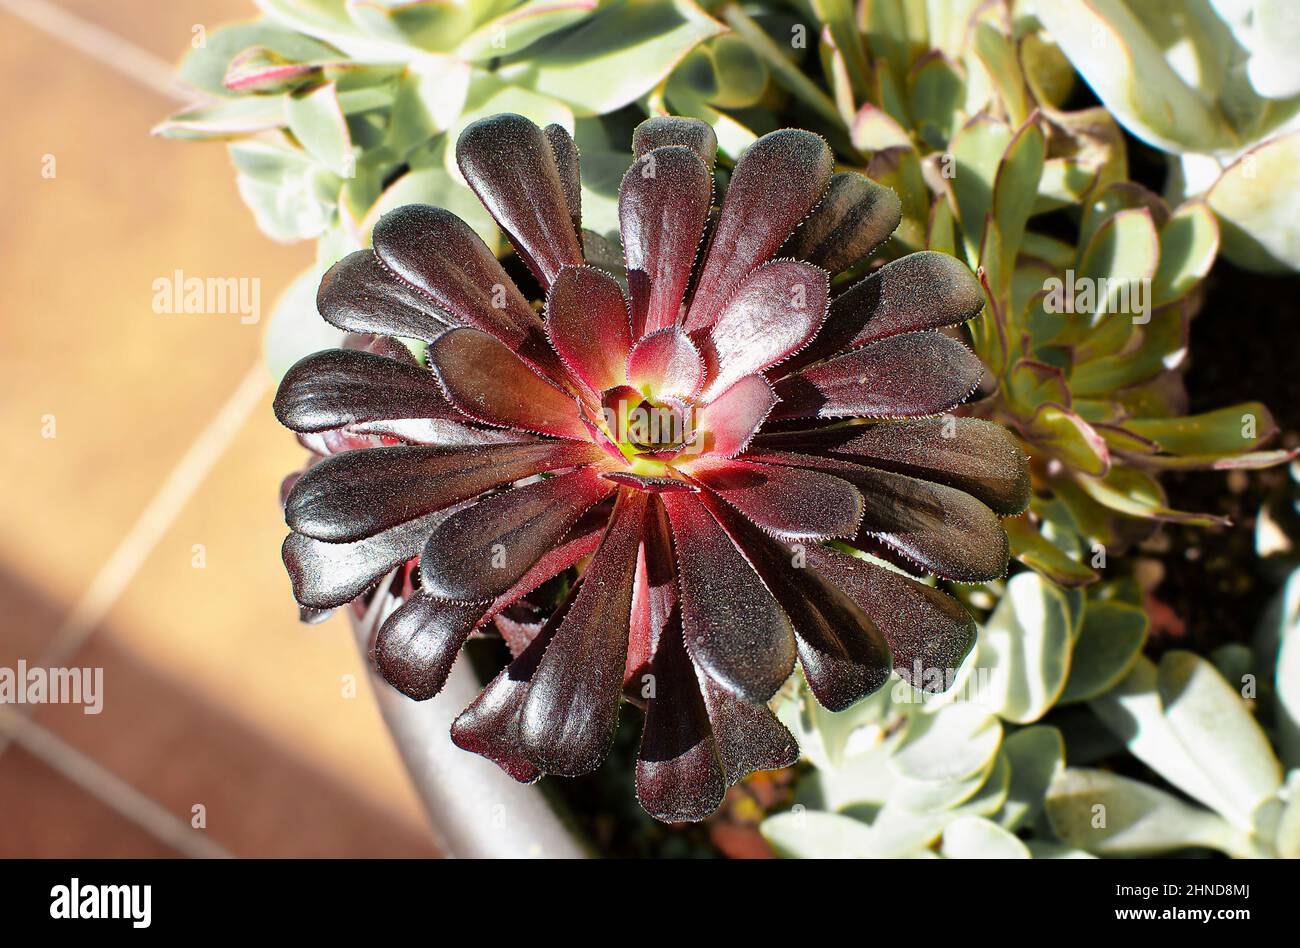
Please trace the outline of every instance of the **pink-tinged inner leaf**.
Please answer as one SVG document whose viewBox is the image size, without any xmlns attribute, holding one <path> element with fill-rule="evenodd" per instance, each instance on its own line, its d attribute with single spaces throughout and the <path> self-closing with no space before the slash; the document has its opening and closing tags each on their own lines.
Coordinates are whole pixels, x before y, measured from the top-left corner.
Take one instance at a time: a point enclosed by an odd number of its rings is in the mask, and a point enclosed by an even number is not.
<svg viewBox="0 0 1300 948">
<path fill-rule="evenodd" d="M 751 463 L 745 460 L 704 456 L 683 463 L 682 467 L 690 477 L 720 496 L 766 532 L 794 539 L 824 539 L 851 537 L 857 533 L 864 511 L 864 498 L 853 485 L 842 479 L 822 472 L 779 465 Z"/>
<path fill-rule="evenodd" d="M 691 334 L 711 326 L 744 278 L 776 252 L 798 224 L 819 201 L 827 186 L 833 165 L 833 155 L 827 143 L 818 136 L 802 130 L 786 129 L 764 135 L 745 152 L 734 170 L 688 313 L 685 327 Z"/>
<path fill-rule="evenodd" d="M 712 174 L 698 155 L 684 146 L 660 147 L 638 159 L 626 173 L 619 192 L 619 216 L 631 299 L 634 332 L 637 337 L 676 325 L 707 221 L 712 197 Z"/>
<path fill-rule="evenodd" d="M 709 384 L 705 399 L 724 391 L 742 377 L 760 372 L 790 356 L 804 346 L 816 335 L 826 314 L 829 289 L 827 273 L 812 264 L 793 260 L 773 260 L 759 267 L 739 288 L 708 331 L 700 336 L 709 370 Z"/>
<path fill-rule="evenodd" d="M 927 332 L 894 336 L 782 378 L 775 386 L 779 401 L 772 418 L 898 417 L 940 414 L 958 405 L 970 395 L 983 375 L 983 366 L 977 356 L 959 342 L 939 333 Z"/>
<path fill-rule="evenodd" d="M 457 164 L 471 188 L 508 237 L 522 259 L 543 286 L 548 288 L 565 265 L 580 265 L 584 262 L 563 184 L 551 147 L 541 129 L 521 115 L 505 113 L 478 120 L 465 128 L 456 144 Z"/>
<path fill-rule="evenodd" d="M 520 731 L 526 753 L 543 772 L 574 776 L 594 770 L 603 761 L 613 741 L 628 645 L 629 624 L 637 562 L 648 495 L 638 492 L 621 493 L 609 526 L 583 577 L 576 597 L 532 677 L 520 717 Z"/>
<path fill-rule="evenodd" d="M 760 376 L 746 376 L 698 411 L 695 426 L 698 445 L 686 448 L 688 452 L 708 453 L 730 458 L 743 451 L 777 404 L 776 396 L 767 381 Z"/>
<path fill-rule="evenodd" d="M 548 294 L 546 309 L 546 328 L 552 345 L 570 372 L 595 394 L 624 381 L 624 367 L 631 344 L 628 309 L 621 288 L 613 277 L 592 267 L 565 267 L 557 277 Z"/>
<path fill-rule="evenodd" d="M 598 448 L 588 443 L 566 441 L 499 445 L 464 449 L 449 449 L 420 446 L 398 446 L 350 452 L 330 457 L 308 470 L 293 488 L 286 503 L 286 521 L 292 529 L 307 536 L 331 542 L 346 542 L 360 539 L 419 516 L 473 498 L 484 491 L 543 471 L 588 464 L 604 457 Z"/>
<path fill-rule="evenodd" d="M 704 366 L 699 351 L 683 331 L 674 326 L 645 336 L 634 345 L 627 359 L 626 377 L 630 386 L 653 397 L 672 396 L 690 396 L 696 392 L 703 378 Z"/>
<path fill-rule="evenodd" d="M 427 356 L 449 401 L 464 415 L 486 424 L 518 429 L 565 438 L 587 440 L 587 430 L 582 423 L 576 399 L 549 383 L 498 340 L 475 329 L 462 328 L 448 331 L 428 346 Z"/>
<path fill-rule="evenodd" d="M 767 701 L 792 673 L 795 659 L 795 643 L 791 624 L 729 535 L 693 494 L 668 493 L 661 495 L 672 526 L 681 589 L 683 625 L 687 650 L 696 666 L 730 690 L 751 701 Z"/>
<path fill-rule="evenodd" d="M 614 489 L 612 484 L 600 478 L 594 469 L 584 468 L 496 494 L 454 513 L 431 534 L 421 557 L 421 576 L 425 590 L 438 597 L 466 601 L 493 599 L 510 588 L 552 547 L 559 543 L 584 513 Z"/>
</svg>

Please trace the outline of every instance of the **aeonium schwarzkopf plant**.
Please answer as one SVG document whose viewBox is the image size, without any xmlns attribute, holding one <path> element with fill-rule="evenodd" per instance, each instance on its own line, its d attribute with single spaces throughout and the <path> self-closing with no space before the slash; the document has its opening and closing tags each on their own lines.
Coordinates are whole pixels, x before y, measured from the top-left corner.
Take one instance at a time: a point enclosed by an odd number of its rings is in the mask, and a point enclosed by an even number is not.
<svg viewBox="0 0 1300 948">
<path fill-rule="evenodd" d="M 952 256 L 921 251 L 831 297 L 830 278 L 864 259 L 899 223 L 895 194 L 857 174 L 833 174 L 831 150 L 819 136 L 791 128 L 762 136 L 737 163 L 719 210 L 713 210 L 716 137 L 704 122 L 656 117 L 638 127 L 619 202 L 624 267 L 588 265 L 580 248 L 579 155 L 567 132 L 504 113 L 471 124 L 456 143 L 459 168 L 546 294 L 541 314 L 472 229 L 449 211 L 419 204 L 393 210 L 375 226 L 372 248 L 345 257 L 324 276 L 317 303 L 326 321 L 374 342 L 307 356 L 285 376 L 274 404 L 278 418 L 321 454 L 355 446 L 312 465 L 287 494 L 284 557 L 298 602 L 309 611 L 339 608 L 397 569 L 405 601 L 378 629 L 374 658 L 386 680 L 414 699 L 436 695 L 467 638 L 551 578 L 585 562 L 580 579 L 539 630 L 508 635 L 515 657 L 454 723 L 452 738 L 522 781 L 593 771 L 609 751 L 625 693 L 647 709 L 636 777 L 640 804 L 659 820 L 701 820 L 719 806 L 728 785 L 752 771 L 791 765 L 798 748 L 766 704 L 799 665 L 814 697 L 839 711 L 915 668 L 956 667 L 974 643 L 976 625 L 953 597 L 854 554 L 868 549 L 953 582 L 982 582 L 1004 575 L 1009 547 L 998 517 L 1022 511 L 1029 495 L 1025 460 L 1006 431 L 990 422 L 945 415 L 973 391 L 983 370 L 977 357 L 939 329 L 967 321 L 984 305 L 975 277 Z M 424 368 L 395 337 L 427 342 Z"/>
</svg>

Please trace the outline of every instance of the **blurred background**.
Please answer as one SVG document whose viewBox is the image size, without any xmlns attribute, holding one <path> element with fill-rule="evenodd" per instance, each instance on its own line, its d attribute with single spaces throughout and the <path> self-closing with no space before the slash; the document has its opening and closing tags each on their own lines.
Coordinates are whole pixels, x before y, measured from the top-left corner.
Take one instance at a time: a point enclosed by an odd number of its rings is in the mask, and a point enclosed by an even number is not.
<svg viewBox="0 0 1300 948">
<path fill-rule="evenodd" d="M 268 856 L 436 856 L 425 815 L 377 710 L 346 619 L 340 614 L 319 626 L 300 625 L 277 552 L 285 530 L 275 496 L 282 476 L 301 464 L 303 452 L 270 413 L 272 383 L 261 356 L 261 333 L 276 296 L 311 260 L 311 246 L 278 247 L 259 232 L 238 194 L 225 149 L 150 138 L 149 129 L 186 99 L 170 75 L 194 32 L 254 13 L 248 0 L 0 0 L 0 92 L 5 120 L 3 227 L 4 344 L 0 348 L 0 462 L 8 505 L 0 547 L 0 669 L 19 664 L 103 668 L 103 713 L 88 716 L 79 705 L 0 705 L 0 857 Z M 185 275 L 259 280 L 261 321 L 251 324 L 234 315 L 156 314 L 154 281 Z"/>
</svg>

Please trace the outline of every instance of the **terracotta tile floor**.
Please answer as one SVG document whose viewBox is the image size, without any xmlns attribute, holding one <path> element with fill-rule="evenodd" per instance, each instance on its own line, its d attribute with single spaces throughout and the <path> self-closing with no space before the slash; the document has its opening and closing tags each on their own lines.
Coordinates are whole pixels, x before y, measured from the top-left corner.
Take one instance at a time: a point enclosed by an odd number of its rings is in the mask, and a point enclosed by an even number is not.
<svg viewBox="0 0 1300 948">
<path fill-rule="evenodd" d="M 0 163 L 6 181 L 0 266 L 6 339 L 0 354 L 0 465 L 9 499 L 0 545 L 0 667 L 48 659 L 55 645 L 70 654 L 61 664 L 104 667 L 104 712 L 90 717 L 73 706 L 48 706 L 25 718 L 27 739 L 13 741 L 0 725 L 0 856 L 203 854 L 218 848 L 241 856 L 435 855 L 425 817 L 366 688 L 363 669 L 344 619 L 309 629 L 297 624 L 277 555 L 283 529 L 274 500 L 280 477 L 300 462 L 300 452 L 269 413 L 270 381 L 259 369 L 261 328 L 228 316 L 170 316 L 154 314 L 152 282 L 172 274 L 258 278 L 263 312 L 312 255 L 310 246 L 278 247 L 258 232 L 237 194 L 224 148 L 150 139 L 148 129 L 176 105 L 164 80 L 198 23 L 209 27 L 254 13 L 248 0 L 0 0 L 0 102 L 8 129 Z M 192 805 L 207 807 L 203 845 L 187 843 Z M 127 75 L 96 57 L 120 55 L 122 39 L 138 49 Z M 96 793 L 67 778 L 81 768 L 118 788 Z M 345 675 L 361 682 L 355 699 L 342 695 Z M 15 14 L 20 6 L 39 18 L 41 26 Z"/>
</svg>

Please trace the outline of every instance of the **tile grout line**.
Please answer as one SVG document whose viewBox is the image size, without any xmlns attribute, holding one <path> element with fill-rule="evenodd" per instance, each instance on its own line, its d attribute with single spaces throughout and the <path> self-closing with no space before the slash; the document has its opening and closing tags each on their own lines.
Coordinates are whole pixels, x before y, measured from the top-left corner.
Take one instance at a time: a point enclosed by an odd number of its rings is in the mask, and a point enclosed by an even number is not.
<svg viewBox="0 0 1300 948">
<path fill-rule="evenodd" d="M 184 103 L 192 102 L 196 95 L 175 79 L 173 66 L 157 56 L 110 31 L 73 13 L 48 0 L 0 0 L 0 8 L 52 37 L 165 97 Z"/>
<path fill-rule="evenodd" d="M 95 631 L 237 434 L 269 385 L 266 371 L 259 358 L 212 420 L 202 430 L 91 582 L 85 593 L 56 631 L 41 664 L 56 665 L 74 653 Z M 163 806 L 33 721 L 24 713 L 0 706 L 0 756 L 14 740 L 76 785 L 173 848 L 193 856 L 228 856 L 232 855 L 213 841 L 194 837 L 188 826 Z M 174 78 L 172 66 L 143 48 L 46 0 L 0 0 L 1 9 L 161 96 L 181 102 L 193 100 L 193 95 Z"/>
<path fill-rule="evenodd" d="M 175 851 L 192 858 L 234 858 L 234 854 L 212 839 L 197 834 L 191 825 L 55 734 L 7 707 L 0 705 L 0 732 L 74 784 Z"/>
<path fill-rule="evenodd" d="M 73 609 L 60 624 L 38 661 L 42 667 L 60 666 L 76 652 L 94 632 L 130 583 L 167 530 L 180 514 L 255 408 L 269 385 L 268 374 L 259 357 L 217 413 L 195 439 L 105 562 Z M 9 737 L 0 732 L 0 755 L 8 745 Z"/>
</svg>

